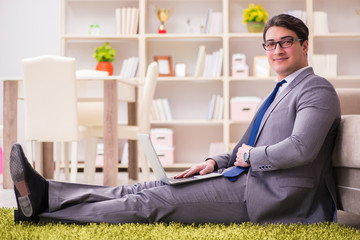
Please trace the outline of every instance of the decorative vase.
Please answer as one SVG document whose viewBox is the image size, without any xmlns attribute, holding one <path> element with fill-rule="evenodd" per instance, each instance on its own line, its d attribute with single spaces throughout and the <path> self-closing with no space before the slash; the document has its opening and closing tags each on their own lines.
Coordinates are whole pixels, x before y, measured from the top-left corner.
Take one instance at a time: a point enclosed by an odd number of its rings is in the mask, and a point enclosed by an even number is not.
<svg viewBox="0 0 360 240">
<path fill-rule="evenodd" d="M 247 22 L 247 28 L 249 33 L 259 33 L 263 32 L 265 24 L 264 22 Z"/>
<path fill-rule="evenodd" d="M 98 62 L 97 67 L 96 65 L 96 70 L 103 71 L 107 71 L 111 77 L 112 73 L 113 75 L 113 67 L 111 62 Z"/>
</svg>

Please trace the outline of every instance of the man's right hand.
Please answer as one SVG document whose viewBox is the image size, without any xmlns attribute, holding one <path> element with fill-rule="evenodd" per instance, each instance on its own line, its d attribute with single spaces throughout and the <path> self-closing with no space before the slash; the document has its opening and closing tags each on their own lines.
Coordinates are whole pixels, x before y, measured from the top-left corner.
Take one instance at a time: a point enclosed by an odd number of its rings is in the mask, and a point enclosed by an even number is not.
<svg viewBox="0 0 360 240">
<path fill-rule="evenodd" d="M 189 177 L 195 174 L 199 173 L 200 175 L 204 175 L 208 173 L 213 172 L 215 168 L 215 160 L 211 159 L 210 159 L 206 161 L 188 169 L 181 173 L 175 176 L 174 178 L 184 178 Z"/>
</svg>

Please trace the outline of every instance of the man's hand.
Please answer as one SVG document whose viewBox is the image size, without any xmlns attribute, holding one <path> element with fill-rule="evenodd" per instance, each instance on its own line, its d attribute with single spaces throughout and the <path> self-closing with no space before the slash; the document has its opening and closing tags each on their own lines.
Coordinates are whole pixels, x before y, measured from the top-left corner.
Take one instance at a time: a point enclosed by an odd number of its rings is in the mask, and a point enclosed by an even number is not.
<svg viewBox="0 0 360 240">
<path fill-rule="evenodd" d="M 185 178 L 193 175 L 197 173 L 198 173 L 201 175 L 203 175 L 214 171 L 215 167 L 215 160 L 211 159 L 210 159 L 206 161 L 188 169 L 181 173 L 175 176 L 174 178 Z"/>
<path fill-rule="evenodd" d="M 249 164 L 244 161 L 244 155 L 245 151 L 252 149 L 254 147 L 244 144 L 242 144 L 242 146 L 238 148 L 238 150 L 236 156 L 236 160 L 234 164 L 235 166 L 244 167 L 250 167 L 250 164 Z M 250 155 L 250 162 L 251 160 L 251 153 Z"/>
</svg>

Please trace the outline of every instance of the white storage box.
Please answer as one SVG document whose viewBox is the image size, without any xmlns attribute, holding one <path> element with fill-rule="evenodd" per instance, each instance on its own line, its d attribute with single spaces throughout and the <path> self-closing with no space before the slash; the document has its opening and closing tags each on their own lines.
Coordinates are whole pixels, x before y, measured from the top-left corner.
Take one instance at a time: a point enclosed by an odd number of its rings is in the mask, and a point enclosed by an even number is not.
<svg viewBox="0 0 360 240">
<path fill-rule="evenodd" d="M 150 137 L 152 142 L 155 147 L 158 146 L 173 146 L 173 133 L 172 129 L 166 128 L 154 128 L 150 130 Z"/>
<path fill-rule="evenodd" d="M 175 164 L 174 163 L 174 147 L 171 147 L 162 146 L 158 147 L 155 147 L 155 150 L 160 161 L 164 166 L 169 165 Z"/>
<path fill-rule="evenodd" d="M 249 69 L 248 65 L 238 65 L 236 66 L 232 66 L 232 77 L 248 77 L 249 75 Z"/>
<path fill-rule="evenodd" d="M 233 54 L 232 57 L 232 67 L 238 66 L 241 65 L 245 65 L 246 63 L 246 56 L 245 54 L 237 53 L 238 54 Z"/>
<path fill-rule="evenodd" d="M 231 117 L 229 118 L 233 121 L 250 121 L 253 117 L 256 111 L 257 107 L 261 100 L 260 98 L 256 97 L 232 97 L 230 103 L 230 111 Z"/>
</svg>

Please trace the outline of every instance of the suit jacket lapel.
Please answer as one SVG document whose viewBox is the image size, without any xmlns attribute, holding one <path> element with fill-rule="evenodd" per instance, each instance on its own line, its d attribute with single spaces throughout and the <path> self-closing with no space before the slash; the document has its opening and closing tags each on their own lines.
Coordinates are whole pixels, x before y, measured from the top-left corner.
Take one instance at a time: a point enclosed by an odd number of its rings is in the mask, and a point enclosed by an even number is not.
<svg viewBox="0 0 360 240">
<path fill-rule="evenodd" d="M 309 75 L 314 74 L 313 70 L 310 66 L 310 68 L 306 69 L 297 76 L 286 88 L 286 89 L 281 92 L 274 100 L 267 110 L 263 118 L 260 126 L 259 129 L 256 140 L 255 141 L 255 146 L 259 135 L 260 135 L 264 125 L 272 112 L 273 112 L 275 108 L 285 97 L 286 96 L 301 82 Z"/>
</svg>

